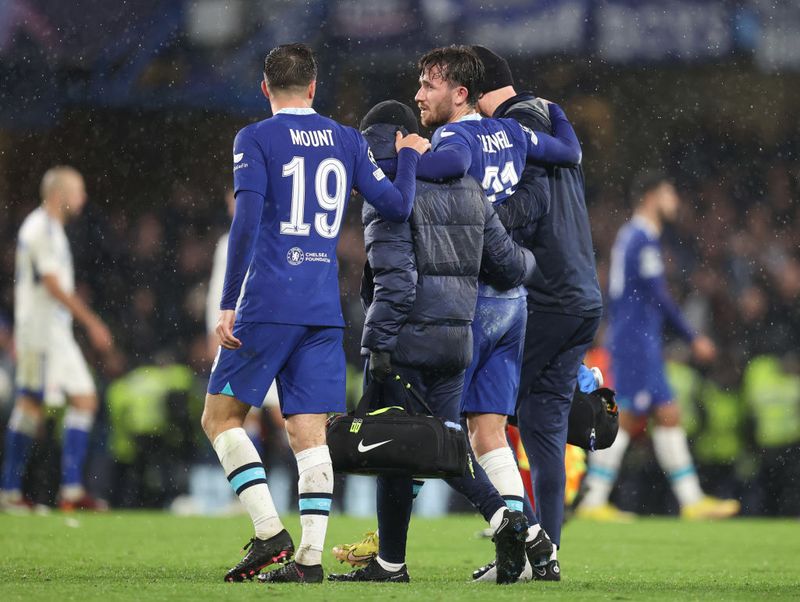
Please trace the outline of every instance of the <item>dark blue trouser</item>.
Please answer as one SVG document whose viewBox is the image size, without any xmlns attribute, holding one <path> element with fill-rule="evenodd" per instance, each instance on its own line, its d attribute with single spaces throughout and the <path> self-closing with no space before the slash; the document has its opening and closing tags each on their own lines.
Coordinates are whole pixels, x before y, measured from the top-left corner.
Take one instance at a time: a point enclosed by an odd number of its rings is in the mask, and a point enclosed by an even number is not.
<svg viewBox="0 0 800 602">
<path fill-rule="evenodd" d="M 587 318 L 529 310 L 518 407 L 518 424 L 521 437 L 530 465 L 538 521 L 555 544 L 559 546 L 564 510 L 565 470 L 564 466 L 569 412 L 577 381 L 578 368 L 593 340 L 599 325 L 600 317 Z"/>
<path fill-rule="evenodd" d="M 379 476 L 377 480 L 377 511 L 379 534 L 379 555 L 385 561 L 395 563 L 405 562 L 406 541 L 413 501 L 412 478 Z M 464 380 L 464 371 L 444 373 L 435 371 L 423 371 L 408 367 L 394 365 L 394 370 L 419 393 L 437 416 L 456 423 L 460 422 L 460 404 Z M 488 521 L 497 510 L 505 506 L 505 502 L 490 482 L 485 472 L 469 449 L 475 476 L 468 474 L 463 477 L 446 479 L 447 484 L 466 497 Z M 412 411 L 424 412 L 424 408 L 416 407 L 412 400 L 407 400 Z"/>
</svg>

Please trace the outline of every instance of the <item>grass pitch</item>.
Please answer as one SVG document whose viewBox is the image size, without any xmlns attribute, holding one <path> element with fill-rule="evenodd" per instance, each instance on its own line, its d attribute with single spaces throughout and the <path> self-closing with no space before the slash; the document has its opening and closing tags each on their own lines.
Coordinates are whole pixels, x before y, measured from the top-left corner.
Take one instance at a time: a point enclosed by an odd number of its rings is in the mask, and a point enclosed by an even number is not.
<svg viewBox="0 0 800 602">
<path fill-rule="evenodd" d="M 565 547 L 560 554 L 564 581 L 560 583 L 535 582 L 502 587 L 469 583 L 471 570 L 491 558 L 493 550 L 491 542 L 474 537 L 483 524 L 476 516 L 457 516 L 440 519 L 412 519 L 408 559 L 412 584 L 341 584 L 266 586 L 257 583 L 223 584 L 222 574 L 239 559 L 239 547 L 249 539 L 251 529 L 248 518 L 181 518 L 161 513 L 123 512 L 104 515 L 78 514 L 23 517 L 0 515 L 0 600 L 104 600 L 246 600 L 271 596 L 286 600 L 425 600 L 516 600 L 542 596 L 552 600 L 604 599 L 625 600 L 658 599 L 800 599 L 800 520 L 745 520 L 711 523 L 688 523 L 673 519 L 643 519 L 632 525 L 612 525 L 574 521 L 565 526 Z M 374 521 L 333 516 L 326 546 L 354 540 L 374 525 Z M 296 516 L 285 519 L 295 539 L 299 542 L 299 522 Z M 345 570 L 326 553 L 325 572 Z"/>
</svg>

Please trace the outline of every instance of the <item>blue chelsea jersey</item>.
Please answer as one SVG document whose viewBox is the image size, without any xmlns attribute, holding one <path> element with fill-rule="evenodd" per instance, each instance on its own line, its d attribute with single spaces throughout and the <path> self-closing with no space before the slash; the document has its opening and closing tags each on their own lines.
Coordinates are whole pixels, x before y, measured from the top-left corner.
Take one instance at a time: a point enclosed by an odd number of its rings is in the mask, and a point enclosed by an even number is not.
<svg viewBox="0 0 800 602">
<path fill-rule="evenodd" d="M 615 353 L 626 353 L 635 357 L 649 350 L 661 349 L 664 318 L 662 308 L 652 293 L 655 284 L 665 278 L 659 235 L 647 223 L 635 218 L 621 228 L 612 250 L 609 274 L 609 345 Z"/>
<path fill-rule="evenodd" d="M 468 174 L 479 181 L 491 202 L 496 203 L 501 202 L 515 191 L 526 162 L 529 135 L 535 136 L 534 132 L 527 131 L 514 119 L 485 119 L 476 114 L 471 114 L 456 122 L 447 124 L 437 129 L 432 139 L 432 150 L 443 150 L 454 143 L 468 147 L 472 158 Z"/>
<path fill-rule="evenodd" d="M 437 129 L 432 138 L 432 150 L 445 150 L 449 145 L 459 144 L 467 147 L 471 155 L 471 162 L 467 173 L 480 183 L 490 201 L 496 204 L 501 203 L 515 191 L 526 162 L 528 145 L 535 142 L 529 141 L 529 136 L 535 137 L 534 133 L 528 130 L 512 119 L 502 119 L 483 118 L 477 114 L 470 114 L 456 122 L 447 124 Z M 498 298 L 518 298 L 527 295 L 523 285 L 506 291 L 500 291 L 482 281 L 479 285 L 479 296 Z"/>
<path fill-rule="evenodd" d="M 264 204 L 253 254 L 242 291 L 237 313 L 237 321 L 344 327 L 339 294 L 336 248 L 351 189 L 356 188 L 367 198 L 378 198 L 392 185 L 375 163 L 365 140 L 356 130 L 319 115 L 311 109 L 285 109 L 270 118 L 246 127 L 239 132 L 234 143 L 234 192 L 251 191 L 264 196 Z"/>
</svg>

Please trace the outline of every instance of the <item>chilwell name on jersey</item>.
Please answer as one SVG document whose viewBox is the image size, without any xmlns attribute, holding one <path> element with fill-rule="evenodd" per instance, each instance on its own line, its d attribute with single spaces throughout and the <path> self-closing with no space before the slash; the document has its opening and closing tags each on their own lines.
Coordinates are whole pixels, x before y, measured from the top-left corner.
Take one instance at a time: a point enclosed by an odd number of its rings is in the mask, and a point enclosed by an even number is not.
<svg viewBox="0 0 800 602">
<path fill-rule="evenodd" d="M 318 130 L 305 130 L 289 129 L 292 144 L 296 145 L 309 147 L 334 146 L 332 129 Z"/>
<path fill-rule="evenodd" d="M 491 134 L 477 134 L 478 138 L 481 140 L 483 153 L 496 153 L 500 150 L 513 148 L 513 144 L 509 140 L 507 134 L 504 130 L 499 130 Z"/>
</svg>

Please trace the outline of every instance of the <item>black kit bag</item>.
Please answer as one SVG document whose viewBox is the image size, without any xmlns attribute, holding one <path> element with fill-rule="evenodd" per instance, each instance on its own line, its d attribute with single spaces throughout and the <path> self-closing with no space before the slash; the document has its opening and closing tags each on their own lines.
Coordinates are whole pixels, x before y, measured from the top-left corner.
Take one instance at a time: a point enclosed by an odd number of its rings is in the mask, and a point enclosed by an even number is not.
<svg viewBox="0 0 800 602">
<path fill-rule="evenodd" d="M 329 418 L 327 429 L 327 442 L 335 472 L 369 475 L 410 476 L 424 478 L 443 478 L 464 476 L 468 470 L 469 460 L 466 436 L 460 425 L 437 418 L 420 395 L 407 384 L 402 383 L 398 375 L 382 384 L 373 381 L 368 385 L 358 405 L 353 412 Z M 410 395 L 429 415 L 409 412 L 407 401 Z"/>
<path fill-rule="evenodd" d="M 616 438 L 619 427 L 619 414 L 615 399 L 615 392 L 607 388 L 601 388 L 589 393 L 584 393 L 578 390 L 573 398 L 569 418 L 567 443 L 591 451 L 608 448 L 612 445 Z"/>
</svg>

